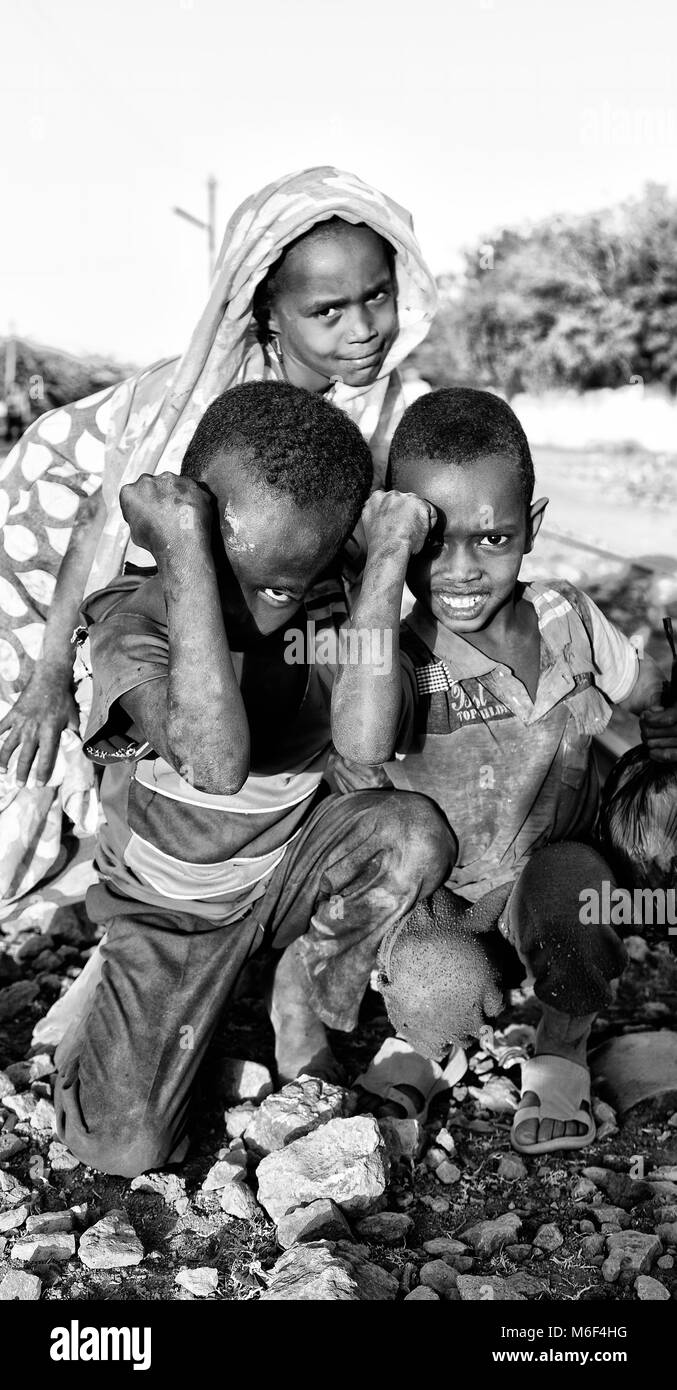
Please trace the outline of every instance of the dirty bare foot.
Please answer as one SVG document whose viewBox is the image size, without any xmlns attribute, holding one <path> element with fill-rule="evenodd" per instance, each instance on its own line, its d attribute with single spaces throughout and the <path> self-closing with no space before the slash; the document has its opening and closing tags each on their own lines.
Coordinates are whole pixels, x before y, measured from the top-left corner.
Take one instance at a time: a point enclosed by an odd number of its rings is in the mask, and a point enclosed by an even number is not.
<svg viewBox="0 0 677 1390">
<path fill-rule="evenodd" d="M 269 1012 L 275 1035 L 275 1056 L 279 1082 L 283 1084 L 305 1074 L 336 1083 L 341 1081 L 340 1069 L 328 1043 L 325 1026 L 314 1012 L 308 1000 L 304 975 L 297 958 L 295 942 L 283 953 L 277 966 L 269 1000 Z"/>
</svg>

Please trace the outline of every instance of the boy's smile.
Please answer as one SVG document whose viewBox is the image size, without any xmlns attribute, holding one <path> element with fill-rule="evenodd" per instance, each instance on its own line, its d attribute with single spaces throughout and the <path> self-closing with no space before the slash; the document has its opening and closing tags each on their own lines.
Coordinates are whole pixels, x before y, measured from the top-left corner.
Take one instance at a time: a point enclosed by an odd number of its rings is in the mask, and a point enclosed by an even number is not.
<svg viewBox="0 0 677 1390">
<path fill-rule="evenodd" d="M 406 580 L 415 596 L 445 628 L 460 635 L 500 628 L 509 618 L 515 599 L 515 588 L 524 554 L 531 549 L 546 503 L 534 504 L 529 518 L 516 462 L 509 456 L 487 455 L 464 467 L 425 458 L 397 465 L 397 487 L 403 491 L 413 491 L 436 506 L 439 522 L 422 551 L 411 559 Z"/>
<path fill-rule="evenodd" d="M 289 381 L 310 391 L 324 391 L 337 377 L 349 386 L 367 386 L 377 379 L 398 329 L 395 287 L 382 238 L 371 229 L 344 224 L 329 234 L 310 236 L 288 251 L 273 297 L 269 327 L 276 334 Z"/>
</svg>

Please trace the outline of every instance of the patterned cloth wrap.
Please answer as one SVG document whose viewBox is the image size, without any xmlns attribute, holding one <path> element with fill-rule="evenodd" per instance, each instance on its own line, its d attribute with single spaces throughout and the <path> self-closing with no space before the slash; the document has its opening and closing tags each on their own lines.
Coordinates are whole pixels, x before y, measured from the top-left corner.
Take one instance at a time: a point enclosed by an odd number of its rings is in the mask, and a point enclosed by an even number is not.
<svg viewBox="0 0 677 1390">
<path fill-rule="evenodd" d="M 335 383 L 326 396 L 353 417 L 373 451 L 376 485 L 382 484 L 390 438 L 416 386 L 404 385 L 396 368 L 426 335 L 436 308 L 436 289 L 414 236 L 410 213 L 351 174 L 323 166 L 284 177 L 246 200 L 229 221 L 214 272 L 209 298 L 183 357 L 165 360 L 96 395 L 46 414 L 31 426 L 0 467 L 0 718 L 6 713 L 28 681 L 42 646 L 44 623 L 79 504 L 102 487 L 108 515 L 85 591 L 91 594 L 119 574 L 125 561 L 150 565 L 153 559 L 133 545 L 119 505 L 119 489 L 145 473 L 177 471 L 204 410 L 220 392 L 240 382 L 280 378 L 280 367 L 258 342 L 251 307 L 255 289 L 286 246 L 320 221 L 336 216 L 354 224 L 367 224 L 395 246 L 400 330 L 375 383 L 364 388 Z M 77 739 L 64 737 L 48 788 L 17 788 L 13 772 L 19 754 L 14 753 L 6 776 L 0 775 L 0 900 L 11 901 L 25 894 L 49 871 L 58 853 L 64 808 L 80 831 L 94 829 L 97 813 L 92 769 L 83 756 Z M 64 797 L 64 778 L 79 791 Z M 82 709 L 81 729 L 88 711 Z"/>
</svg>

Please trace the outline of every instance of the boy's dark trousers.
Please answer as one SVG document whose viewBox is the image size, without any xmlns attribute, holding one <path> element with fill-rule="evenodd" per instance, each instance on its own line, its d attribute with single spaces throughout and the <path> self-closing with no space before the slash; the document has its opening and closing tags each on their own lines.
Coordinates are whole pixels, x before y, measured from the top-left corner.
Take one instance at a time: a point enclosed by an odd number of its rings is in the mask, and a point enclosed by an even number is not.
<svg viewBox="0 0 677 1390">
<path fill-rule="evenodd" d="M 454 838 L 434 803 L 415 793 L 377 790 L 329 796 L 314 808 L 247 917 L 221 927 L 189 912 L 127 900 L 100 883 L 89 891 L 87 905 L 91 918 L 106 925 L 102 973 L 83 1021 L 65 1036 L 56 1053 L 58 1079 L 55 1099 L 58 1135 L 83 1162 L 106 1172 L 131 1177 L 184 1156 L 186 1119 L 193 1082 L 224 1005 L 245 962 L 266 939 L 279 951 L 303 935 L 302 962 L 306 971 L 309 999 L 317 1015 L 330 1027 L 347 1030 L 353 1028 L 383 934 L 422 897 L 431 894 L 446 879 L 456 851 Z"/>
</svg>

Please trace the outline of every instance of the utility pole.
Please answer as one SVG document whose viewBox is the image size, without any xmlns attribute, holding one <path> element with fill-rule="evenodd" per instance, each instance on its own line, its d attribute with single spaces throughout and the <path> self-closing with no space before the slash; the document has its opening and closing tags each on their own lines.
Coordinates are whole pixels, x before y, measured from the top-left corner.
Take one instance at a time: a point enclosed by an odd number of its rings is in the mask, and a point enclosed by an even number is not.
<svg viewBox="0 0 677 1390">
<path fill-rule="evenodd" d="M 217 182 L 214 176 L 210 175 L 207 180 L 207 221 L 201 219 L 181 208 L 176 206 L 172 209 L 174 213 L 207 233 L 208 267 L 209 282 L 211 283 L 215 262 L 216 248 L 216 196 Z"/>
</svg>

